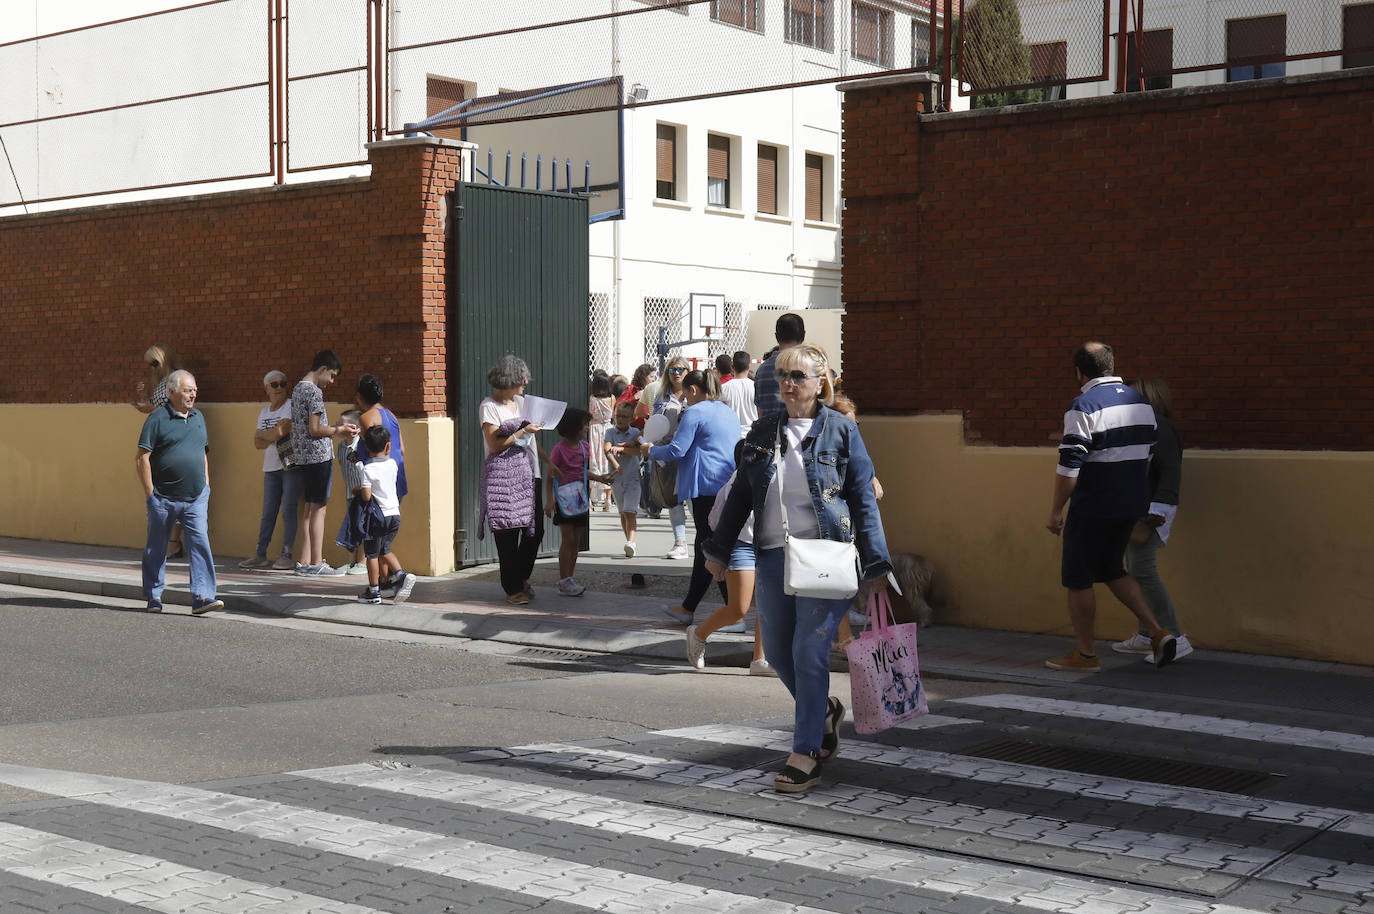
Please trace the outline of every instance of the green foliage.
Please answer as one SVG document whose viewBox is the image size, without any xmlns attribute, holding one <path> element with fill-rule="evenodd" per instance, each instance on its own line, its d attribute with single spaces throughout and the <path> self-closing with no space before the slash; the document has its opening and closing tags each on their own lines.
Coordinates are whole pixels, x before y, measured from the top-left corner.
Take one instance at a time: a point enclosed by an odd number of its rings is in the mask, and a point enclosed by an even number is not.
<svg viewBox="0 0 1374 914">
<path fill-rule="evenodd" d="M 1031 81 L 1030 50 L 1022 37 L 1019 10 L 1016 0 L 980 0 L 965 10 L 962 23 L 967 31 L 963 50 L 964 78 L 974 88 L 1024 84 Z M 972 108 L 991 107 L 1040 101 L 1045 93 L 1038 89 L 986 93 L 972 96 Z"/>
</svg>

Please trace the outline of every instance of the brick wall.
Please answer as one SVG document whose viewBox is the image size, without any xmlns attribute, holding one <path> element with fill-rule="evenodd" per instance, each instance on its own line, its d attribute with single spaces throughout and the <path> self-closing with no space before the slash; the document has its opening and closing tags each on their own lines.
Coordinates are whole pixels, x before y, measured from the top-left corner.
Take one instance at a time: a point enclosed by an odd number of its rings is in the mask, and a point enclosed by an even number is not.
<svg viewBox="0 0 1374 914">
<path fill-rule="evenodd" d="M 352 399 L 345 385 L 367 370 L 383 378 L 388 403 L 403 416 L 444 415 L 447 411 L 445 380 L 446 313 L 443 264 L 443 198 L 461 176 L 461 149 L 423 141 L 401 141 L 371 149 L 371 178 L 286 186 L 0 219 L 0 317 L 7 333 L 7 368 L 0 383 L 0 403 L 120 402 L 132 399 L 134 383 L 146 376 L 141 353 L 153 341 L 169 344 L 196 375 L 202 401 L 262 400 L 262 375 L 281 367 L 293 381 L 310 369 L 311 356 L 321 348 L 333 348 L 345 366 L 340 382 L 327 399 Z"/>
<path fill-rule="evenodd" d="M 851 89 L 844 98 L 843 279 L 846 385 L 865 412 L 963 411 L 968 440 L 995 445 L 1038 445 L 1058 440 L 1062 411 L 1076 391 L 1069 358 L 1083 339 L 1103 338 L 1116 348 L 1119 373 L 1166 376 L 1174 389 L 1178 422 L 1188 445 L 1213 448 L 1374 450 L 1374 189 L 1366 154 L 1374 135 L 1374 77 L 1369 71 L 936 116 L 916 116 L 917 85 Z"/>
</svg>

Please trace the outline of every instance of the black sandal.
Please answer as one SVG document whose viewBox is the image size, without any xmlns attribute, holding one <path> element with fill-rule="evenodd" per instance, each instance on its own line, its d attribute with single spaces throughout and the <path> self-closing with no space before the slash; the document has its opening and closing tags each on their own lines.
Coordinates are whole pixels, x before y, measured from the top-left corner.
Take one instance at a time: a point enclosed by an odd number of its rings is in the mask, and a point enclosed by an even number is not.
<svg viewBox="0 0 1374 914">
<path fill-rule="evenodd" d="M 820 758 L 827 761 L 837 755 L 839 743 L 838 727 L 845 714 L 845 707 L 839 699 L 830 696 L 828 700 L 828 707 L 826 719 L 832 730 L 823 734 Z"/>
<path fill-rule="evenodd" d="M 781 793 L 797 794 L 806 792 L 821 783 L 822 760 L 817 753 L 811 757 L 816 761 L 815 767 L 809 772 L 805 772 L 793 765 L 785 765 L 775 778 L 773 784 L 775 791 Z"/>
</svg>

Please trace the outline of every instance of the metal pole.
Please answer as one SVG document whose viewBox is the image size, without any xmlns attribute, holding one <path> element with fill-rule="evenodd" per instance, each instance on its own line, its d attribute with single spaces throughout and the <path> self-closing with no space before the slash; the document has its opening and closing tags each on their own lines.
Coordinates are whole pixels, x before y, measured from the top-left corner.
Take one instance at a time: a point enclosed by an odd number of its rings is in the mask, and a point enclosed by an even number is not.
<svg viewBox="0 0 1374 914">
<path fill-rule="evenodd" d="M 1119 21 L 1117 39 L 1116 84 L 1116 93 L 1122 93 L 1126 92 L 1126 60 L 1128 44 L 1129 14 L 1128 8 L 1129 0 L 1120 0 L 1119 11 Z"/>
<path fill-rule="evenodd" d="M 952 109 L 952 86 L 953 36 L 954 26 L 952 9 L 954 0 L 945 0 L 944 7 L 944 33 L 943 42 L 944 50 L 942 64 L 942 103 L 945 108 Z"/>
<path fill-rule="evenodd" d="M 374 141 L 381 141 L 384 137 L 386 122 L 384 87 L 387 69 L 387 60 L 384 50 L 383 38 L 385 18 L 384 0 L 375 0 L 375 26 L 373 31 L 374 57 L 377 61 L 376 74 L 373 86 L 376 116 Z"/>
</svg>

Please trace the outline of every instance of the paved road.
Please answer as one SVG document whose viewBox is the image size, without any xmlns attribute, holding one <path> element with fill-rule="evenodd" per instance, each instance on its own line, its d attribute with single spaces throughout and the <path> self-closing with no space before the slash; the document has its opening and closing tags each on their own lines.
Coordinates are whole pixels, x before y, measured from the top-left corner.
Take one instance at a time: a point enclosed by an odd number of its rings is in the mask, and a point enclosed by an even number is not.
<svg viewBox="0 0 1374 914">
<path fill-rule="evenodd" d="M 124 603 L 0 588 L 0 695 L 0 911 L 391 912 L 586 911 L 1073 912 L 1374 912 L 1374 710 L 1364 705 L 1341 712 L 1183 690 L 1147 692 L 1088 682 L 1042 687 L 931 681 L 932 715 L 875 738 L 859 738 L 849 729 L 824 786 L 803 799 L 776 796 L 768 785 L 788 746 L 787 704 L 778 683 L 720 670 L 706 676 L 598 655 L 521 654 L 519 648 L 442 639 L 340 636 L 337 628 L 227 617 L 119 612 Z M 1157 782 L 1174 762 L 1173 785 Z"/>
</svg>

